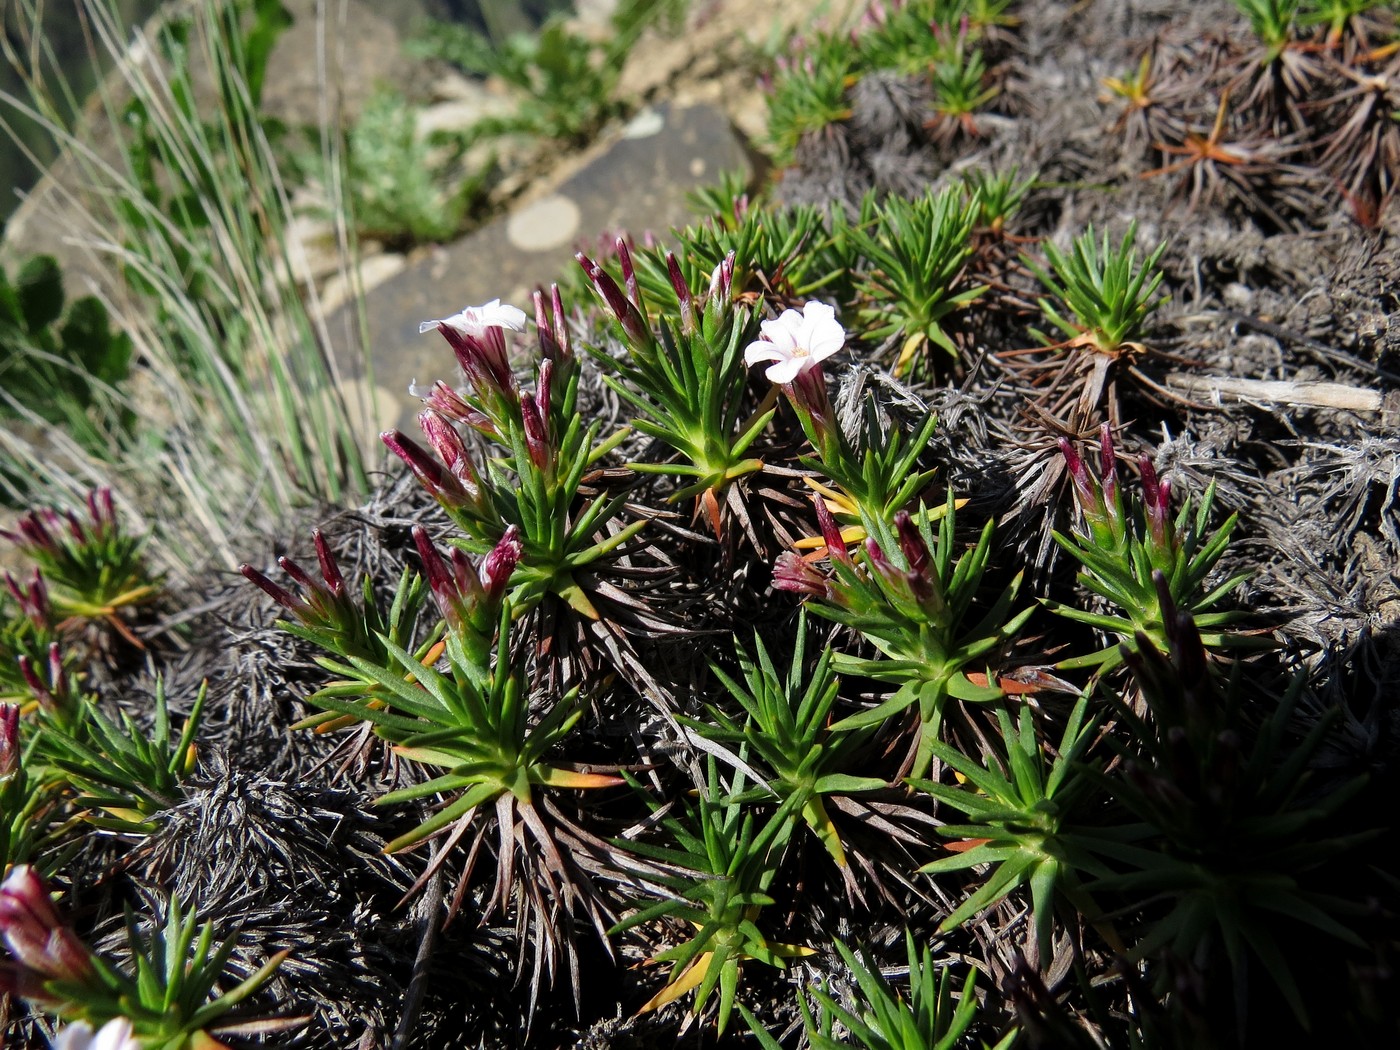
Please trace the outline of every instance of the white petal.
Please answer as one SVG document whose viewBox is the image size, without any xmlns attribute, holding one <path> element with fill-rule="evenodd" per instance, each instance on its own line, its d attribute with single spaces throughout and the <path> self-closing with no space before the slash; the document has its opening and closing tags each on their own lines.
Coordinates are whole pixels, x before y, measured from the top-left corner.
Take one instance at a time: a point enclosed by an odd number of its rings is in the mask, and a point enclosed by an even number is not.
<svg viewBox="0 0 1400 1050">
<path fill-rule="evenodd" d="M 114 1018 L 102 1027 L 90 1045 L 90 1050 L 139 1050 L 139 1044 L 132 1036 L 132 1022 L 125 1018 Z"/>
<path fill-rule="evenodd" d="M 747 346 L 744 353 L 744 360 L 746 365 L 751 366 L 757 363 L 767 361 L 780 361 L 789 359 L 791 355 L 783 353 L 771 341 L 761 340 L 752 343 Z"/>
<path fill-rule="evenodd" d="M 421 322 L 418 330 L 420 335 L 431 330 L 436 330 L 440 324 L 446 323 L 440 320 L 430 320 Z"/>
<path fill-rule="evenodd" d="M 51 1045 L 52 1050 L 89 1050 L 93 1039 L 93 1029 L 85 1022 L 77 1022 L 63 1028 L 57 1035 Z"/>
<path fill-rule="evenodd" d="M 766 377 L 771 381 L 777 384 L 784 384 L 792 382 L 803 369 L 805 364 L 805 359 L 794 357 L 782 360 L 768 368 L 765 372 Z"/>
<path fill-rule="evenodd" d="M 791 354 L 799 344 L 796 338 L 796 329 L 789 326 L 785 320 L 787 314 L 792 314 L 796 317 L 795 311 L 787 311 L 776 321 L 762 321 L 760 327 L 763 337 L 775 346 L 780 353 Z"/>
<path fill-rule="evenodd" d="M 820 325 L 809 337 L 808 348 L 812 361 L 820 361 L 836 353 L 844 346 L 846 339 L 845 329 L 834 321 Z"/>
</svg>

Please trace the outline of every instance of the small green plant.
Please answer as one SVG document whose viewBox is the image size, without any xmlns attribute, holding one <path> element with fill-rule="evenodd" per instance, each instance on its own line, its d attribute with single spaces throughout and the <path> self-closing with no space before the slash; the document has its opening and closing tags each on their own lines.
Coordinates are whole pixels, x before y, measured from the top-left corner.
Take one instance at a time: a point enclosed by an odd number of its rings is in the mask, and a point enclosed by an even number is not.
<svg viewBox="0 0 1400 1050">
<path fill-rule="evenodd" d="M 684 483 L 669 499 L 676 501 L 694 496 L 704 509 L 717 535 L 720 531 L 720 497 L 731 482 L 762 468 L 762 462 L 745 454 L 773 416 L 772 409 L 741 419 L 747 376 L 743 346 L 752 330 L 752 314 L 733 304 L 731 293 L 735 261 L 732 252 L 720 263 L 708 295 L 694 296 L 674 256 L 667 252 L 666 263 L 679 316 L 674 321 L 664 316 L 659 321 L 660 338 L 653 332 L 625 242 L 617 243 L 628 291 L 625 295 L 609 275 L 580 252 L 578 260 L 615 317 L 628 351 L 625 357 L 615 358 L 602 349 L 590 348 L 593 358 L 611 373 L 603 381 L 640 414 L 632 426 L 669 446 L 683 459 L 681 463 L 630 463 L 635 471 L 679 476 Z"/>
<path fill-rule="evenodd" d="M 970 206 L 975 212 L 974 230 L 984 231 L 998 237 L 1004 234 L 1008 223 L 1016 214 L 1037 180 L 1034 174 L 1018 180 L 1019 169 L 1014 166 L 1006 171 L 994 172 L 979 168 L 970 169 L 963 176 L 963 185 Z"/>
<path fill-rule="evenodd" d="M 1137 637 L 1146 636 L 1160 649 L 1166 649 L 1167 609 L 1180 609 L 1190 614 L 1198 627 L 1208 629 L 1205 639 L 1213 647 L 1267 647 L 1271 642 L 1218 630 L 1239 619 L 1240 613 L 1209 611 L 1250 576 L 1247 570 L 1221 581 L 1207 592 L 1204 584 L 1226 551 L 1239 518 L 1232 514 L 1213 534 L 1208 530 L 1216 489 L 1209 485 L 1197 509 L 1186 498 L 1173 520 L 1170 509 L 1170 482 L 1159 478 L 1145 455 L 1139 463 L 1143 492 L 1142 501 L 1126 500 L 1118 479 L 1111 430 L 1105 423 L 1101 430 L 1099 479 L 1094 478 L 1074 447 L 1061 438 L 1061 449 L 1073 482 L 1083 524 L 1071 535 L 1054 533 L 1055 541 L 1083 565 L 1078 582 L 1116 607 L 1116 613 L 1097 613 L 1046 601 L 1051 611 L 1116 635 L 1116 640 L 1098 652 L 1060 662 L 1061 668 L 1092 667 L 1102 674 L 1118 667 Z"/>
<path fill-rule="evenodd" d="M 89 705 L 85 719 L 74 728 L 44 719 L 38 734 L 36 753 L 75 793 L 75 805 L 101 813 L 85 817 L 92 826 L 131 836 L 145 836 L 155 831 L 154 815 L 175 806 L 183 796 L 180 784 L 193 768 L 195 756 L 194 744 L 206 695 L 206 685 L 202 685 L 182 732 L 174 739 L 163 682 L 157 681 L 154 699 L 154 723 L 147 732 L 122 713 L 120 726 L 108 718 L 94 705 Z"/>
<path fill-rule="evenodd" d="M 1326 41 L 1335 44 L 1340 40 L 1354 20 L 1377 6 L 1376 0 L 1305 0 L 1297 15 L 1299 23 L 1305 25 L 1323 25 L 1327 27 Z"/>
<path fill-rule="evenodd" d="M 714 741 L 741 745 L 771 773 L 763 783 L 735 800 L 745 802 L 775 797 L 782 803 L 790 801 L 839 867 L 847 866 L 845 848 L 823 800 L 827 795 L 845 795 L 884 788 L 887 782 L 875 777 L 851 775 L 857 752 L 868 741 L 869 731 L 833 732 L 828 726 L 840 683 L 831 670 L 832 652 L 827 648 L 810 670 L 806 658 L 807 627 L 804 614 L 800 619 L 788 675 L 780 675 L 760 637 L 755 639 L 757 661 L 739 651 L 740 682 L 715 665 L 713 671 L 747 717 L 741 724 L 716 704 L 709 705 L 712 721 L 681 720 L 700 735 Z"/>
<path fill-rule="evenodd" d="M 979 48 L 969 47 L 968 30 L 960 26 L 956 32 L 942 31 L 939 50 L 930 74 L 935 96 L 932 129 L 935 140 L 950 141 L 959 133 L 975 139 L 980 134 L 973 115 L 996 98 L 1001 90 L 995 86 L 986 86 L 987 72 L 982 52 Z"/>
<path fill-rule="evenodd" d="M 126 1017 L 141 1050 L 210 1050 L 219 1045 L 210 1033 L 238 1027 L 224 1018 L 227 1013 L 257 991 L 277 969 L 288 954 L 283 950 L 230 990 L 211 999 L 216 987 L 226 981 L 225 970 L 237 940 L 231 937 L 215 949 L 212 923 L 198 927 L 176 898 L 168 899 L 149 934 L 129 909 L 126 918 L 126 940 L 137 973 L 124 975 L 91 951 L 68 925 L 62 922 L 44 880 L 27 864 L 14 867 L 0 888 L 0 931 L 12 958 L 0 961 L 0 985 L 65 1020 L 98 1025 Z M 279 1030 L 302 1022 L 261 1021 L 258 1031 Z"/>
<path fill-rule="evenodd" d="M 463 533 L 453 541 L 472 553 L 483 554 L 500 542 L 510 527 L 515 526 L 523 552 L 516 566 L 512 604 L 522 615 L 549 595 L 562 599 L 582 617 L 598 620 L 596 574 L 647 523 L 637 520 L 610 531 L 607 526 L 621 515 L 627 495 L 601 493 L 579 504 L 580 489 L 585 474 L 625 439 L 624 429 L 600 441 L 601 421 L 586 423 L 576 410 L 578 363 L 573 353 L 558 289 L 552 299 L 552 322 L 547 318 L 542 296 L 536 295 L 537 330 L 542 355 L 535 392 L 519 390 L 507 356 L 503 329 L 523 330 L 524 312 L 496 301 L 443 320 L 423 322 L 421 332 L 436 328 L 451 345 L 471 387 L 459 393 L 441 382 L 434 387 L 418 420 L 438 458 L 396 430 L 380 435 L 386 446 L 400 457 Z M 478 470 L 457 425 L 471 426 L 506 453 Z M 625 314 L 630 338 L 650 338 L 635 306 L 620 299 L 616 307 Z"/>
<path fill-rule="evenodd" d="M 650 873 L 650 879 L 666 898 L 633 914 L 613 928 L 615 933 L 668 916 L 694 927 L 688 939 L 656 955 L 652 962 L 672 964 L 667 985 L 642 1007 L 642 1012 L 657 1009 L 694 991 L 694 1013 L 700 1013 L 715 990 L 719 991 L 718 1030 L 723 1033 L 732 1011 L 744 962 L 749 960 L 784 969 L 787 959 L 811 954 L 811 949 L 771 942 L 755 922 L 763 907 L 774 902 L 767 892 L 793 830 L 794 799 L 790 798 L 761 824 L 756 814 L 737 800 L 746 785 L 743 773 L 737 773 L 727 793 L 721 783 L 714 757 L 708 762 L 708 778 L 686 820 L 666 816 L 661 822 L 675 842 L 675 848 L 630 840 L 625 846 L 637 855 L 682 869 L 683 873 Z"/>
<path fill-rule="evenodd" d="M 133 349 L 131 337 L 111 326 L 107 310 L 96 297 L 88 296 L 67 304 L 59 265 L 51 256 L 37 256 L 24 263 L 12 282 L 0 266 L 0 390 L 0 418 L 23 419 L 29 411 L 50 423 L 63 425 L 78 442 L 94 447 L 104 437 L 102 423 L 131 423 L 125 412 L 116 420 L 98 420 L 107 402 L 100 391 L 121 385 L 130 371 Z"/>
<path fill-rule="evenodd" d="M 486 908 L 505 913 L 517 897 L 522 928 L 535 929 L 534 945 L 551 974 L 561 959 L 569 965 L 576 997 L 579 986 L 571 919 L 579 911 L 601 932 L 605 914 L 535 804 L 539 789 L 591 789 L 621 784 L 619 777 L 575 771 L 550 764 L 545 757 L 569 736 L 585 712 L 585 698 L 576 687 L 550 703 L 532 703 L 521 664 L 510 652 L 511 604 L 506 598 L 512 573 L 524 553 L 517 528 L 511 527 L 478 567 L 456 549 L 446 562 L 421 526 L 413 534 L 427 583 L 445 624 L 445 644 L 410 652 L 381 630 L 370 645 L 355 637 L 362 624 L 385 623 L 384 617 L 348 606 L 338 568 L 323 561 L 323 584 L 293 572 L 308 593 L 308 600 L 297 599 L 254 573 L 249 579 L 300 614 L 302 624 L 285 624 L 290 631 L 331 649 L 340 659 L 323 659 L 321 665 L 349 680 L 328 685 L 305 699 L 326 714 L 301 723 L 323 730 L 366 721 L 399 757 L 442 772 L 379 797 L 378 805 L 395 805 L 433 796 L 445 797 L 445 805 L 384 847 L 387 853 L 410 849 L 448 829 L 452 843 L 472 831 L 471 845 L 454 899 L 456 913 L 486 835 L 494 828 L 500 839 L 495 885 Z M 386 623 L 407 632 L 405 590 L 417 591 L 412 583 L 402 588 Z M 447 857 L 440 849 L 415 889 L 422 887 Z M 446 672 L 433 666 L 441 657 L 446 659 Z M 536 967 L 532 985 L 537 986 L 543 971 Z M 558 923 L 566 932 L 562 937 L 550 931 Z M 336 626 L 349 620 L 354 633 Z"/>
<path fill-rule="evenodd" d="M 1046 299 L 1039 299 L 1040 308 L 1054 325 L 1070 338 L 1059 347 L 1085 347 L 1112 357 L 1143 350 L 1138 342 L 1148 318 L 1162 300 L 1153 298 L 1164 277 L 1155 268 L 1166 248 L 1166 241 L 1159 245 L 1139 264 L 1135 247 L 1136 224 L 1132 223 L 1116 249 L 1111 247 L 1106 230 L 1100 242 L 1091 226 L 1073 240 L 1069 255 L 1047 241 L 1043 249 L 1054 273 L 1053 277 L 1030 258 L 1022 259 L 1049 291 L 1069 309 L 1068 317 Z"/>
<path fill-rule="evenodd" d="M 371 96 L 347 137 L 346 167 L 354 225 L 361 236 L 381 240 L 392 248 L 405 249 L 419 243 L 450 241 L 461 229 L 468 212 L 482 200 L 491 171 L 462 171 L 462 157 L 469 143 L 467 136 L 439 136 L 428 140 L 417 133 L 413 108 L 398 93 L 382 90 Z"/>
<path fill-rule="evenodd" d="M 1252 31 L 1266 50 L 1265 65 L 1274 62 L 1294 40 L 1294 23 L 1300 8 L 1301 0 L 1234 0 L 1235 7 L 1248 18 Z"/>
<path fill-rule="evenodd" d="M 1015 724 L 1004 708 L 996 711 L 1005 752 L 978 761 L 938 741 L 931 746 L 934 756 L 968 783 L 962 787 L 913 778 L 909 783 L 968 816 L 971 823 L 942 825 L 938 833 L 958 841 L 949 856 L 919 869 L 931 875 L 989 865 L 985 881 L 940 924 L 940 931 L 953 930 L 1021 886 L 1030 886 L 1033 922 L 1041 966 L 1049 965 L 1056 895 L 1065 897 L 1083 914 L 1096 914 L 1097 910 L 1079 888 L 1079 873 L 1107 874 L 1107 869 L 1082 850 L 1072 847 L 1060 831 L 1091 785 L 1082 763 L 1094 726 L 1087 716 L 1088 694 L 1081 696 L 1069 716 L 1059 744 L 1048 762 L 1030 709 L 1023 707 Z"/>
<path fill-rule="evenodd" d="M 906 930 L 909 984 L 908 997 L 892 988 L 870 956 L 860 957 L 838 939 L 836 949 L 857 986 L 857 1000 L 848 1008 L 832 996 L 830 988 L 811 990 L 819 1011 L 815 1018 L 804 997 L 798 999 L 808 1045 L 814 1050 L 831 1050 L 856 1044 L 869 1050 L 953 1050 L 960 1045 L 979 1016 L 979 1002 L 975 991 L 976 971 L 971 969 L 954 999 L 952 968 L 934 965 L 929 947 L 917 948 L 912 934 Z M 764 1050 L 780 1050 L 780 1045 L 741 1004 L 740 1009 Z M 1015 1041 L 1017 1032 L 1012 1031 L 999 1040 L 993 1050 L 1007 1050 Z M 848 1035 L 838 1040 L 835 1033 L 838 1023 Z"/>
<path fill-rule="evenodd" d="M 0 536 L 14 544 L 20 553 L 35 562 L 49 588 L 54 609 L 61 615 L 106 621 L 123 636 L 139 645 L 123 618 L 132 609 L 156 600 L 160 586 L 148 570 L 141 552 L 146 538 L 125 533 L 118 522 L 110 488 L 103 487 L 88 493 L 86 522 L 71 510 L 62 513 L 48 508 L 30 512 L 19 519 L 14 530 L 0 530 Z"/>
<path fill-rule="evenodd" d="M 944 328 L 947 318 L 982 295 L 986 287 L 958 288 L 959 278 L 973 251 L 971 236 L 978 214 L 958 188 L 954 187 L 913 200 L 892 196 L 879 205 L 871 195 L 863 201 L 859 223 L 848 230 L 852 249 L 867 260 L 867 268 L 860 276 L 858 289 L 861 299 L 860 319 L 867 325 L 866 338 L 883 339 L 898 335 L 902 343 L 894 368 L 897 375 L 908 372 L 921 357 L 923 349 L 930 341 L 956 359 L 959 350 Z"/>
<path fill-rule="evenodd" d="M 1148 961 L 1164 950 L 1196 970 L 1203 986 L 1244 1008 L 1250 963 L 1261 964 L 1305 1029 L 1309 1022 L 1285 947 L 1293 929 L 1310 928 L 1356 948 L 1365 943 L 1346 919 L 1358 913 L 1308 874 L 1370 836 L 1339 833 L 1336 817 L 1362 785 L 1362 780 L 1320 784 L 1315 760 L 1326 738 L 1331 716 L 1318 718 L 1298 737 L 1292 729 L 1305 678 L 1299 674 L 1256 727 L 1247 710 L 1243 669 L 1237 665 L 1227 680 L 1214 673 L 1199 633 L 1188 613 L 1167 609 L 1164 652 L 1144 634 L 1123 654 L 1147 709 L 1144 716 L 1121 698 L 1109 697 L 1127 732 L 1115 746 L 1120 753 L 1114 774 L 1094 774 L 1139 823 L 1077 836 L 1079 846 L 1097 853 L 1118 870 L 1087 885 L 1096 896 L 1116 895 L 1139 903 L 1145 922 L 1129 958 Z M 1165 986 L 1168 967 L 1158 975 Z"/>
<path fill-rule="evenodd" d="M 410 44 L 410 53 L 443 59 L 474 75 L 498 77 L 516 91 L 516 111 L 509 116 L 487 118 L 474 125 L 474 133 L 491 136 L 524 133 L 583 145 L 609 117 L 621 111 L 613 96 L 618 74 L 632 40 L 615 34 L 602 48 L 571 31 L 562 17 L 548 20 L 535 34 L 518 33 L 496 42 L 457 23 L 439 23 Z"/>
<path fill-rule="evenodd" d="M 843 36 L 822 34 L 798 53 L 778 58 L 778 69 L 770 84 L 767 102 L 768 114 L 768 138 L 774 149 L 775 161 L 780 168 L 794 163 L 799 145 L 810 136 L 817 136 L 825 129 L 846 119 L 851 112 L 845 91 L 856 72 L 854 50 Z"/>
<path fill-rule="evenodd" d="M 844 539 L 820 500 L 816 501 L 831 568 L 831 577 L 789 551 L 780 556 L 774 570 L 774 588 L 807 595 L 812 612 L 853 629 L 883 654 L 875 659 L 838 654 L 833 662 L 837 673 L 862 676 L 896 686 L 893 696 L 872 708 L 838 721 L 830 731 L 843 732 L 881 724 L 915 707 L 920 725 L 911 752 L 912 776 L 923 777 L 930 766 L 948 698 L 980 703 L 1002 697 L 1002 690 L 990 679 L 980 685 L 968 678 L 968 669 L 989 659 L 1012 639 L 1033 609 L 1012 613 L 1021 577 L 1011 580 L 976 624 L 965 624 L 981 584 L 991 550 L 992 522 L 987 522 L 975 547 L 955 559 L 955 503 L 951 494 L 934 537 L 929 514 L 921 512 L 918 522 L 904 510 L 895 515 L 893 526 L 874 521 L 858 561 L 848 553 Z"/>
</svg>

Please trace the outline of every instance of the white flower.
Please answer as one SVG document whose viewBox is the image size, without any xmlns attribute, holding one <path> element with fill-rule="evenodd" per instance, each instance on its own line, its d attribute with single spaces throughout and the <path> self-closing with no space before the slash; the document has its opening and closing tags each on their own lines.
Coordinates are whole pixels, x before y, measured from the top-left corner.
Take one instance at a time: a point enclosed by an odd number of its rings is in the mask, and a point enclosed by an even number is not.
<svg viewBox="0 0 1400 1050">
<path fill-rule="evenodd" d="M 446 318 L 421 322 L 419 330 L 420 334 L 436 328 L 440 325 L 446 325 L 469 337 L 479 337 L 489 328 L 507 328 L 513 331 L 523 331 L 526 321 L 526 314 L 518 308 L 510 305 L 502 305 L 500 299 L 495 299 L 479 307 L 466 307 L 458 313 Z"/>
<path fill-rule="evenodd" d="M 846 340 L 846 331 L 835 318 L 835 311 L 831 306 L 817 301 L 808 301 L 800 315 L 795 309 L 787 309 L 775 320 L 761 322 L 762 338 L 748 345 L 744 357 L 746 365 L 767 361 L 776 362 L 765 371 L 768 380 L 780 384 L 791 383 L 799 374 L 840 350 Z"/>
<path fill-rule="evenodd" d="M 132 1033 L 132 1021 L 119 1017 L 108 1021 L 96 1034 L 86 1022 L 78 1022 L 65 1027 L 58 1035 L 52 1045 L 52 1050 L 140 1050 L 140 1045 Z"/>
</svg>

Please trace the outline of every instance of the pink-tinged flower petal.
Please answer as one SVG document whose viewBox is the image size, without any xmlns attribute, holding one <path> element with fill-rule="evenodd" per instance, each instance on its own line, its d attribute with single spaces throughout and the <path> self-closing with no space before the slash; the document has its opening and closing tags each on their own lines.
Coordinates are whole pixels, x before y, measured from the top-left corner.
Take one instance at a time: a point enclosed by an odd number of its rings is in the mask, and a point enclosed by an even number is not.
<svg viewBox="0 0 1400 1050">
<path fill-rule="evenodd" d="M 761 340 L 751 343 L 746 347 L 744 357 L 746 365 L 750 366 L 763 362 L 784 360 L 785 356 L 773 343 L 765 340 Z"/>
<path fill-rule="evenodd" d="M 139 1050 L 141 1044 L 134 1038 L 132 1021 L 119 1017 L 108 1021 L 96 1034 L 86 1022 L 78 1022 L 65 1027 L 57 1036 L 52 1045 L 52 1050 Z"/>
<path fill-rule="evenodd" d="M 507 328 L 513 331 L 523 331 L 526 321 L 526 316 L 523 311 L 512 305 L 502 305 L 498 298 L 480 307 L 466 307 L 458 313 L 446 318 L 421 322 L 419 332 L 424 333 L 441 325 L 445 325 L 467 336 L 480 337 L 489 328 Z"/>
<path fill-rule="evenodd" d="M 831 306 L 817 301 L 809 301 L 801 313 L 793 309 L 784 310 L 777 319 L 760 323 L 762 339 L 749 345 L 745 352 L 745 362 L 750 365 L 763 361 L 777 362 L 765 372 L 774 383 L 786 384 L 843 348 L 847 335 L 835 317 L 835 311 Z"/>
<path fill-rule="evenodd" d="M 800 357 L 791 357 L 777 362 L 765 370 L 765 376 L 773 383 L 783 385 L 791 383 L 804 371 L 805 361 Z"/>
</svg>

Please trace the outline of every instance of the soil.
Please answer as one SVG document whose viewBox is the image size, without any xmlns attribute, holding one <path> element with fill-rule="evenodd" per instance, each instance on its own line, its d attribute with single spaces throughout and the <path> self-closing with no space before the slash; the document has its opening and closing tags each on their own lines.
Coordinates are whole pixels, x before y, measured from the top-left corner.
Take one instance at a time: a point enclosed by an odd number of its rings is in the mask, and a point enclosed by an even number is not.
<svg viewBox="0 0 1400 1050">
<path fill-rule="evenodd" d="M 1026 569 L 1028 594 L 1084 598 L 1050 531 L 1066 528 L 1071 501 L 1056 438 L 1090 442 L 1107 420 L 1126 466 L 1147 455 L 1178 497 L 1216 485 L 1216 521 L 1237 512 L 1240 524 L 1218 576 L 1253 570 L 1231 602 L 1280 645 L 1246 673 L 1261 681 L 1305 675 L 1308 717 L 1335 712 L 1319 765 L 1336 781 L 1369 776 L 1341 825 L 1388 834 L 1400 741 L 1400 326 L 1400 133 L 1380 122 L 1370 166 L 1327 152 L 1371 87 L 1323 72 L 1294 100 L 1260 80 L 1250 28 L 1227 0 L 1024 0 L 992 49 L 991 73 L 1001 92 L 969 133 L 931 127 L 931 92 L 916 78 L 882 73 L 853 87 L 850 119 L 806 139 L 771 191 L 782 204 L 859 204 L 865 193 L 920 193 L 979 167 L 1035 173 L 1035 184 L 1004 236 L 973 262 L 989 293 L 950 325 L 960 358 L 915 380 L 857 366 L 892 359 L 889 348 L 857 346 L 827 371 L 843 384 L 879 386 L 896 421 L 902 390 L 941 420 L 929 465 L 969 503 L 968 522 L 997 521 L 996 578 Z M 401 902 L 426 864 L 421 851 L 385 858 L 378 845 L 413 824 L 413 807 L 375 808 L 374 798 L 421 775 L 365 737 L 290 731 L 309 710 L 299 698 L 325 683 L 310 647 L 269 626 L 278 611 L 242 579 L 214 579 L 172 601 L 144 633 L 175 710 L 186 711 L 202 678 L 211 682 L 201 762 L 184 800 L 141 845 L 91 836 L 74 864 L 70 904 L 108 948 L 131 886 L 175 888 L 240 939 L 235 961 L 249 969 L 283 946 L 294 954 L 254 1005 L 310 1019 L 269 1046 L 622 1047 L 750 1045 L 737 1018 L 724 1038 L 679 1005 L 637 1013 L 663 981 L 649 957 L 675 942 L 676 931 L 651 923 L 601 942 L 580 928 L 577 994 L 562 967 L 531 1002 L 531 964 L 513 914 L 478 923 L 488 888 L 476 877 L 458 919 L 439 930 L 443 885 Z M 879 859 L 852 900 L 818 845 L 800 844 L 772 890 L 784 941 L 827 945 L 832 937 L 867 945 L 890 974 L 903 965 L 906 926 L 944 957 L 976 964 L 982 987 L 1006 997 L 1031 1046 L 1118 1045 L 1127 998 L 1105 947 L 1071 950 L 1095 931 L 1067 927 L 1038 976 L 1025 964 L 1025 902 L 1016 897 L 951 936 L 933 933 L 963 890 L 912 872 L 932 858 L 931 807 L 894 790 L 849 822 L 852 838 Z M 775 448 L 769 481 L 752 487 L 753 535 L 718 546 L 681 512 L 648 552 L 670 574 L 655 598 L 675 632 L 622 631 L 611 650 L 595 637 L 571 638 L 578 669 L 609 678 L 567 759 L 624 765 L 681 796 L 702 759 L 668 719 L 716 700 L 702 664 L 757 630 L 790 631 L 796 602 L 768 586 L 773 556 L 808 525 L 804 491 Z M 1038 346 L 1037 280 L 1024 262 L 1046 238 L 1063 246 L 1090 224 L 1116 242 L 1135 223 L 1140 250 L 1165 241 L 1163 297 L 1137 349 L 1113 363 L 1103 396 L 1080 397 L 1085 379 L 1025 350 Z M 408 528 L 421 520 L 446 537 L 436 506 L 409 479 L 398 478 L 365 507 L 320 521 L 345 569 L 391 587 L 413 551 Z M 1355 899 L 1378 914 L 1374 944 L 1337 962 L 1334 942 L 1297 946 L 1314 999 L 1350 983 L 1383 1001 L 1392 993 L 1393 906 Z M 826 950 L 781 972 L 747 966 L 739 995 L 776 1036 L 799 1024 L 794 993 L 826 979 L 845 998 L 852 980 L 838 957 Z M 1042 667 L 1094 636 L 1038 614 L 1013 662 Z M 623 796 L 572 808 L 566 816 L 602 839 L 623 834 L 646 810 Z M 94 681 L 103 697 L 134 713 L 147 709 L 152 672 L 133 659 Z M 1294 1022 L 1265 987 L 1249 1024 L 1221 1044 L 1269 1045 Z M 1154 106 L 1132 112 L 1103 82 L 1132 72 L 1146 53 L 1158 78 Z M 1210 134 L 1223 99 L 1251 97 L 1223 127 L 1230 160 L 1192 166 L 1182 150 Z M 309 558 L 308 528 L 297 527 L 247 553 L 256 564 L 283 553 Z M 600 874 L 596 886 L 615 916 L 640 898 L 622 876 Z M 1085 967 L 1106 988 L 1104 1004 L 1085 1003 L 1071 966 Z M 1392 1010 L 1379 1029 L 1352 1029 L 1356 1045 L 1394 1045 Z M 1386 105 L 1399 108 L 1400 59 L 1375 60 L 1390 83 Z M 392 1042 L 421 976 L 427 981 L 404 1043 Z M 607 418 L 618 406 L 596 385 L 583 415 Z M 629 499 L 662 508 L 663 488 L 639 486 Z M 14 1045 L 40 1045 L 32 1023 L 16 1022 Z M 580 319 L 580 337 L 607 338 L 597 317 Z M 129 889 L 111 893 L 100 876 L 119 867 Z M 449 892 L 463 859 L 452 858 L 444 882 Z M 899 763 L 871 756 L 883 776 Z"/>
</svg>

